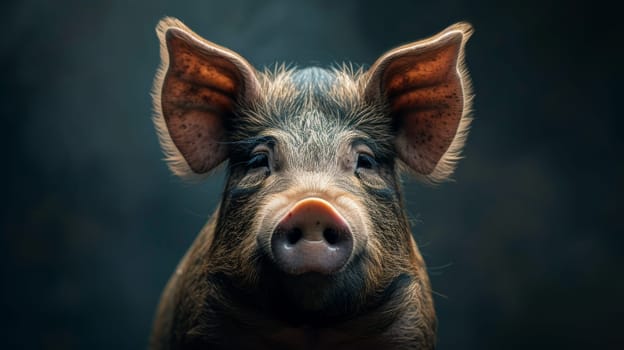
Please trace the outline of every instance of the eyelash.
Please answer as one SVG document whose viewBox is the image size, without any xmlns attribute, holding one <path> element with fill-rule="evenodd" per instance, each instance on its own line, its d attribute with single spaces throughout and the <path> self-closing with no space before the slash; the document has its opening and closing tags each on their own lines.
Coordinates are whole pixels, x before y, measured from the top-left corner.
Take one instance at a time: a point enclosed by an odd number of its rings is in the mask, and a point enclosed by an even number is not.
<svg viewBox="0 0 624 350">
<path fill-rule="evenodd" d="M 363 153 L 359 153 L 357 156 L 356 169 L 373 169 L 376 165 L 376 161 L 373 156 Z"/>
<path fill-rule="evenodd" d="M 258 153 L 252 154 L 252 156 L 248 162 L 247 163 L 247 167 L 250 169 L 255 169 L 269 166 L 269 162 L 268 154 L 264 152 L 260 152 Z"/>
</svg>

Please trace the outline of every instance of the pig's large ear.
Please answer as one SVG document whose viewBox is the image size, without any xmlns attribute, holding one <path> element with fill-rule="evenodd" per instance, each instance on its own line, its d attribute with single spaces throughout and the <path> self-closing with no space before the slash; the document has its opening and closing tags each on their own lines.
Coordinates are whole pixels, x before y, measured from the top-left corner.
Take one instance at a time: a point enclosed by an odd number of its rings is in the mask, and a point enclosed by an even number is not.
<svg viewBox="0 0 624 350">
<path fill-rule="evenodd" d="M 255 70 L 250 64 L 236 53 L 205 40 L 193 32 L 177 19 L 165 18 L 157 25 L 157 32 L 160 43 L 161 66 L 156 76 L 152 93 L 155 113 L 154 120 L 169 167 L 177 175 L 187 179 L 199 179 L 226 159 L 228 154 L 226 135 L 227 126 L 239 106 L 257 98 L 260 89 Z"/>
<path fill-rule="evenodd" d="M 388 104 L 390 114 L 397 133 L 395 143 L 399 158 L 421 179 L 431 182 L 438 182 L 447 178 L 453 171 L 462 149 L 471 119 L 469 115 L 471 98 L 469 77 L 464 67 L 464 46 L 472 32 L 472 27 L 466 23 L 459 23 L 428 39 L 405 45 L 390 51 L 379 58 L 368 72 L 365 90 L 366 97 L 371 100 Z"/>
</svg>

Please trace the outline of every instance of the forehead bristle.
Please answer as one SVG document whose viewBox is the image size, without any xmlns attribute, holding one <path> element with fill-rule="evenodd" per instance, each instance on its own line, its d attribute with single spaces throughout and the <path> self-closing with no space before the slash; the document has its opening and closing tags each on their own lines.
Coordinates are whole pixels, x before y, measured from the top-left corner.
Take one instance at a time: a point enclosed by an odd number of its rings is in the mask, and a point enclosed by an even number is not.
<svg viewBox="0 0 624 350">
<path fill-rule="evenodd" d="M 356 70 L 349 66 L 330 69 L 314 67 L 302 69 L 286 69 L 283 65 L 272 70 L 268 70 L 259 75 L 262 93 L 259 100 L 241 107 L 242 113 L 234 131 L 236 136 L 243 138 L 252 137 L 266 129 L 277 129 L 290 134 L 295 138 L 321 139 L 334 137 L 343 132 L 358 131 L 377 140 L 389 139 L 392 124 L 386 117 L 386 105 L 377 101 L 365 101 L 363 89 L 363 81 L 365 76 L 362 69 Z"/>
</svg>

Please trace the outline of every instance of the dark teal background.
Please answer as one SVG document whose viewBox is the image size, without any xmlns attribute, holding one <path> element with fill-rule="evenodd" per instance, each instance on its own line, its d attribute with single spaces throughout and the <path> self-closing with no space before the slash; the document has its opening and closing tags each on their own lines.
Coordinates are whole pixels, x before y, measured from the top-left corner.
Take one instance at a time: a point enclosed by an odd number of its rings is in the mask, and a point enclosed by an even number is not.
<svg viewBox="0 0 624 350">
<path fill-rule="evenodd" d="M 145 349 L 153 312 L 166 280 L 216 204 L 224 178 L 220 172 L 201 185 L 184 184 L 168 173 L 151 122 L 150 88 L 159 57 L 154 25 L 165 15 L 178 17 L 205 38 L 238 51 L 258 68 L 278 62 L 323 66 L 348 60 L 369 65 L 388 48 L 431 35 L 457 21 L 468 20 L 477 29 L 467 48 L 467 62 L 474 81 L 476 118 L 455 181 L 433 188 L 406 181 L 406 199 L 417 239 L 429 266 L 439 318 L 439 349 L 590 349 L 623 348 L 622 326 L 624 286 L 622 257 L 624 222 L 619 201 L 624 189 L 622 98 L 622 37 L 616 9 L 596 2 L 498 1 L 250 1 L 154 1 L 12 1 L 3 3 L 0 49 L 0 98 L 2 157 L 2 195 L 0 259 L 0 348 L 9 349 Z"/>
</svg>

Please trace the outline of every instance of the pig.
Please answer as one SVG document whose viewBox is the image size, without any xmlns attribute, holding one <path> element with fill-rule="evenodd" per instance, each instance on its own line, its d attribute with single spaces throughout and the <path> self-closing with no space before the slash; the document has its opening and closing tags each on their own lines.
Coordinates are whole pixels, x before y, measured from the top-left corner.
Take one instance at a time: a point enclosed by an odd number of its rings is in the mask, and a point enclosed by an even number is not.
<svg viewBox="0 0 624 350">
<path fill-rule="evenodd" d="M 405 173 L 428 183 L 439 183 L 451 176 L 464 144 L 470 123 L 471 86 L 464 62 L 464 47 L 473 30 L 468 23 L 458 23 L 429 38 L 396 48 L 382 55 L 368 70 L 347 65 L 331 68 L 287 68 L 281 66 L 261 72 L 236 53 L 200 37 L 175 18 L 163 18 L 157 28 L 162 62 L 153 86 L 154 121 L 170 170 L 182 179 L 201 180 L 225 162 L 226 182 L 218 207 L 179 264 L 161 296 L 150 340 L 150 349 L 435 349 L 437 323 L 426 266 L 413 236 L 406 214 L 401 180 Z"/>
</svg>

